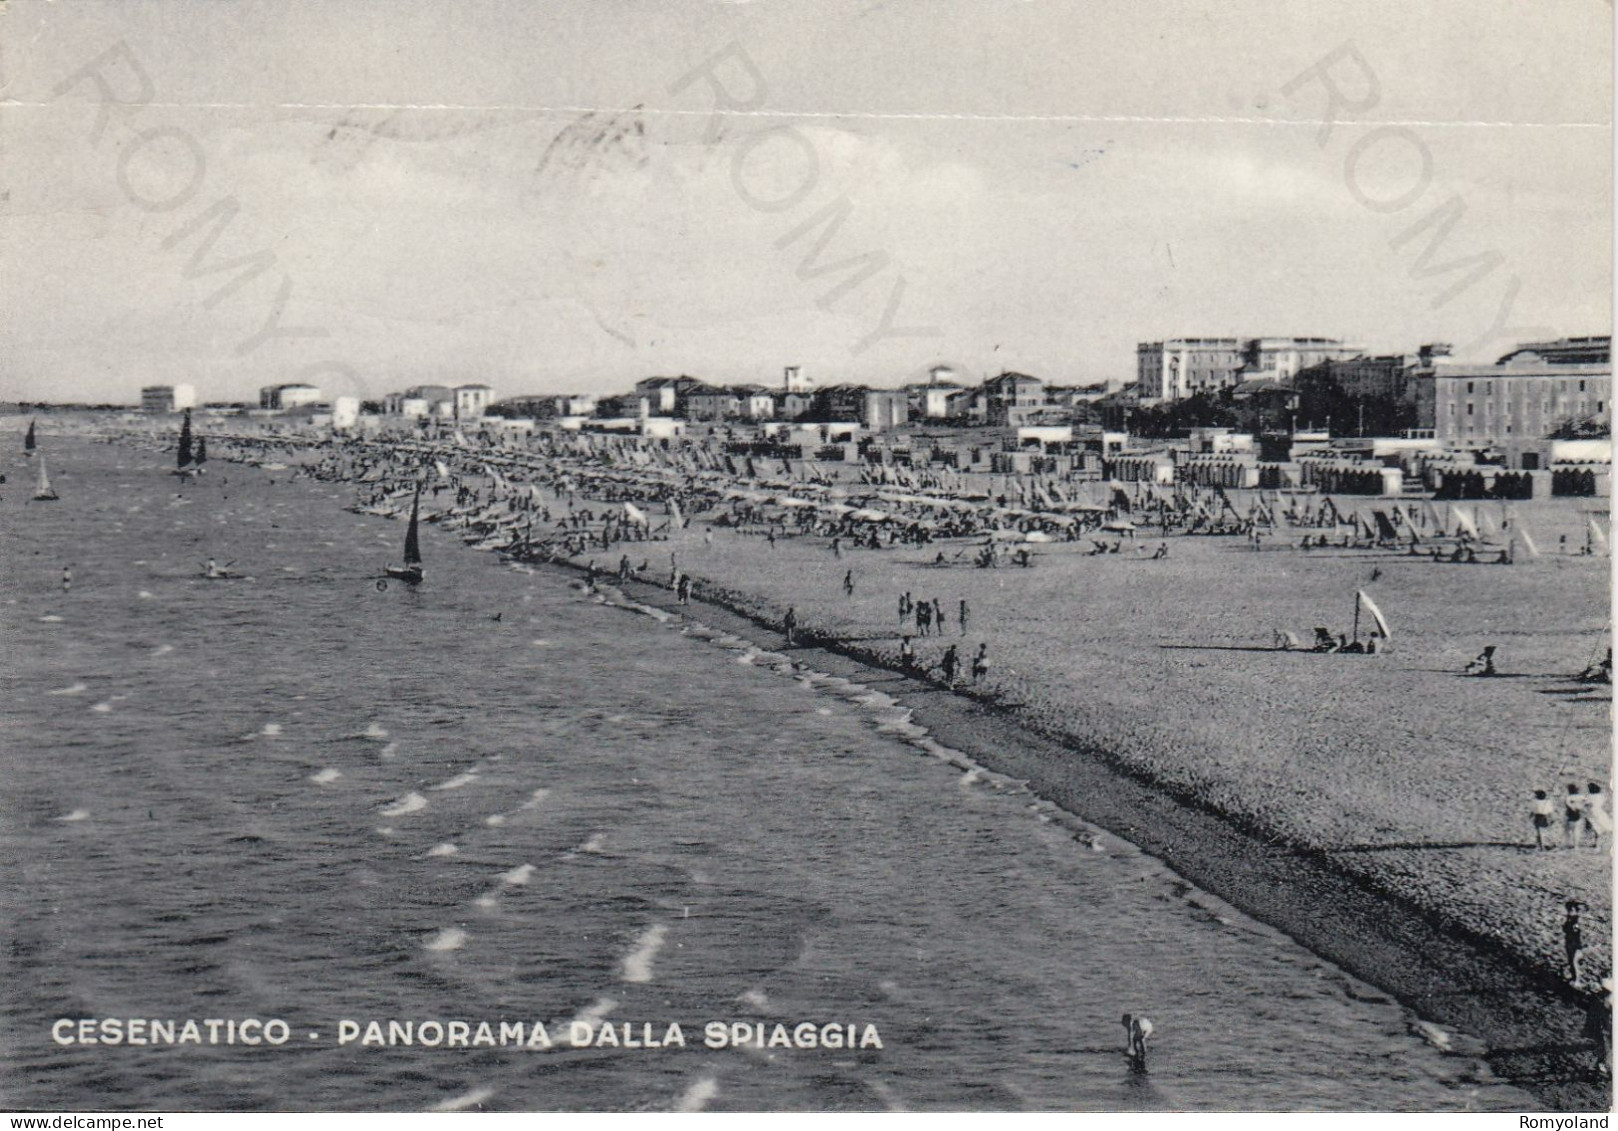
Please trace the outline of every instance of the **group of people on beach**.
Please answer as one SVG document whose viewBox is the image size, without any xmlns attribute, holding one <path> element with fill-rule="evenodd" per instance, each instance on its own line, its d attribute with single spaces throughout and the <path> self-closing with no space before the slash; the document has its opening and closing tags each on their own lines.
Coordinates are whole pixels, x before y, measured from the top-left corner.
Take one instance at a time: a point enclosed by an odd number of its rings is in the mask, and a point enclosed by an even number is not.
<svg viewBox="0 0 1618 1131">
<path fill-rule="evenodd" d="M 1580 848 L 1587 833 L 1590 847 L 1599 847 L 1602 836 L 1612 834 L 1612 818 L 1607 808 L 1606 796 L 1599 783 L 1589 782 L 1582 794 L 1578 782 L 1566 784 L 1566 794 L 1562 799 L 1561 848 Z M 1556 805 L 1545 789 L 1536 789 L 1531 813 L 1537 848 L 1547 851 L 1553 847 L 1547 840 L 1547 833 L 1557 824 Z"/>
<path fill-rule="evenodd" d="M 945 634 L 947 621 L 946 610 L 937 597 L 916 601 L 908 590 L 901 594 L 898 600 L 898 610 L 900 630 L 902 636 L 913 621 L 916 634 L 924 637 L 935 634 L 941 636 Z M 970 618 L 970 609 L 967 600 L 963 598 L 958 602 L 957 621 L 960 636 L 967 635 Z"/>
</svg>

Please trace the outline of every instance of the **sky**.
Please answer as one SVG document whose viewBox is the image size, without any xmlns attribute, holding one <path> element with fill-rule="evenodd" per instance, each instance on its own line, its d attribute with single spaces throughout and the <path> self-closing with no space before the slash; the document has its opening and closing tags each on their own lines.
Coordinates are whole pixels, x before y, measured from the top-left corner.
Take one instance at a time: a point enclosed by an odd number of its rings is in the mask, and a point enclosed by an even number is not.
<svg viewBox="0 0 1618 1131">
<path fill-rule="evenodd" d="M 623 391 L 644 375 L 689 373 L 717 383 L 777 383 L 789 364 L 823 382 L 903 383 L 945 364 L 969 382 L 1010 368 L 1060 383 L 1134 380 L 1136 342 L 1181 336 L 1333 336 L 1382 353 L 1442 340 L 1468 359 L 1491 360 L 1522 339 L 1611 332 L 1612 7 L 1597 0 L 1441 0 L 1425 3 L 942 0 L 313 2 L 237 0 L 9 0 L 0 14 L 0 400 L 136 401 L 141 385 L 189 382 L 206 401 L 255 399 L 259 386 L 297 380 L 368 398 L 416 383 L 487 382 L 498 394 Z"/>
</svg>

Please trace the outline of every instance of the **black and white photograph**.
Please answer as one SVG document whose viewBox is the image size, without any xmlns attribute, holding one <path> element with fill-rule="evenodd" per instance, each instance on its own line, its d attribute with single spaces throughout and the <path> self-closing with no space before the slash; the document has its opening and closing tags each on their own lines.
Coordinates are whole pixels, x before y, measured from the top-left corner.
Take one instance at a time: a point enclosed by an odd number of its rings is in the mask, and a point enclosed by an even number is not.
<svg viewBox="0 0 1618 1131">
<path fill-rule="evenodd" d="M 0 0 L 0 1108 L 53 1128 L 247 1123 L 254 1113 L 778 1113 L 1495 1113 L 1494 1127 L 1598 1128 L 1612 1107 L 1612 636 L 1613 10 L 1610 2 L 1181 0 Z"/>
</svg>

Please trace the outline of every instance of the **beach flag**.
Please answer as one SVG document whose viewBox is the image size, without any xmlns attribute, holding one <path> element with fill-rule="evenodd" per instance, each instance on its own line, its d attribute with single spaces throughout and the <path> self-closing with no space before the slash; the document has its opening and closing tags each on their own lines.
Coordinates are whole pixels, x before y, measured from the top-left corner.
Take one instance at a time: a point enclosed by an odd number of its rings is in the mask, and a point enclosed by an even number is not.
<svg viewBox="0 0 1618 1131">
<path fill-rule="evenodd" d="M 1359 604 L 1375 621 L 1384 639 L 1391 639 L 1391 632 L 1387 622 L 1381 611 L 1367 594 L 1362 590 L 1357 590 L 1356 594 Z"/>
</svg>

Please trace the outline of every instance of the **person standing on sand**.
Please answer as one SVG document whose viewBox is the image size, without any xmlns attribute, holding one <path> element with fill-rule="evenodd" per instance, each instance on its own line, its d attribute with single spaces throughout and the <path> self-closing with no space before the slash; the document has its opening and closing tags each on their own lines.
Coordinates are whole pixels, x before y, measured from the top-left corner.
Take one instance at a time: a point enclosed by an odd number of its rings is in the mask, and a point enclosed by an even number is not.
<svg viewBox="0 0 1618 1131">
<path fill-rule="evenodd" d="M 831 548 L 835 558 L 839 559 L 842 557 L 841 542 L 839 537 L 834 536 L 831 543 Z"/>
<path fill-rule="evenodd" d="M 1564 807 L 1564 833 L 1563 846 L 1569 848 L 1579 848 L 1582 842 L 1582 830 L 1585 819 L 1586 800 L 1580 793 L 1580 788 L 1577 783 L 1567 783 L 1567 796 L 1563 799 Z"/>
<path fill-rule="evenodd" d="M 968 623 L 970 612 L 967 600 L 963 598 L 959 601 L 958 614 L 958 621 L 960 628 L 960 634 L 963 638 L 967 634 L 968 628 Z"/>
<path fill-rule="evenodd" d="M 794 645 L 796 641 L 797 618 L 793 607 L 789 607 L 783 618 L 783 629 L 788 647 Z"/>
<path fill-rule="evenodd" d="M 73 578 L 71 567 L 63 567 L 61 582 L 64 594 L 70 592 Z"/>
<path fill-rule="evenodd" d="M 692 586 L 691 577 L 682 573 L 679 578 L 677 585 L 677 600 L 680 605 L 689 605 Z"/>
<path fill-rule="evenodd" d="M 898 602 L 898 610 L 900 630 L 902 632 L 909 617 L 910 609 L 910 593 L 907 591 L 900 595 Z"/>
<path fill-rule="evenodd" d="M 1584 906 L 1579 900 L 1571 899 L 1565 903 L 1565 916 L 1562 928 L 1570 981 L 1576 984 L 1582 979 L 1581 958 L 1583 948 L 1582 929 L 1582 913 Z"/>
<path fill-rule="evenodd" d="M 852 598 L 855 586 L 851 568 L 846 571 L 842 584 L 842 587 L 847 597 Z"/>
<path fill-rule="evenodd" d="M 916 659 L 911 636 L 907 635 L 902 638 L 899 657 L 902 667 L 906 670 L 911 670 L 915 668 Z"/>
<path fill-rule="evenodd" d="M 1128 1014 L 1123 1014 L 1122 1021 L 1127 1033 L 1126 1044 L 1126 1054 L 1132 1069 L 1138 1072 L 1145 1072 L 1147 1067 L 1147 1042 L 1155 1030 L 1149 1019 Z"/>
<path fill-rule="evenodd" d="M 939 635 L 944 635 L 945 631 L 946 618 L 941 603 L 938 598 L 934 597 L 931 601 L 931 605 L 933 610 L 933 620 Z"/>
<path fill-rule="evenodd" d="M 959 664 L 956 646 L 952 644 L 948 647 L 941 660 L 941 667 L 946 685 L 953 688 Z"/>
<path fill-rule="evenodd" d="M 971 666 L 971 676 L 974 684 L 981 683 L 986 676 L 990 666 L 987 654 L 987 642 L 981 643 L 978 651 L 973 658 Z"/>
<path fill-rule="evenodd" d="M 1599 845 L 1601 835 L 1612 833 L 1612 818 L 1606 807 L 1605 796 L 1599 783 L 1591 782 L 1587 787 L 1581 830 L 1589 832 L 1592 848 Z"/>
<path fill-rule="evenodd" d="M 1604 1075 L 1610 1074 L 1612 1015 L 1612 981 L 1610 977 L 1600 983 L 1600 993 L 1588 995 L 1586 1006 L 1586 1013 L 1583 1032 L 1586 1037 L 1592 1041 L 1598 1071 Z"/>
<path fill-rule="evenodd" d="M 1538 849 L 1545 850 L 1549 847 L 1545 841 L 1545 831 L 1551 827 L 1554 816 L 1554 807 L 1545 790 L 1535 790 L 1532 811 L 1532 822 Z"/>
</svg>

